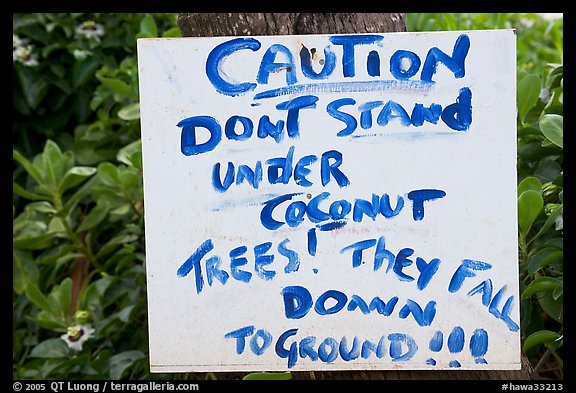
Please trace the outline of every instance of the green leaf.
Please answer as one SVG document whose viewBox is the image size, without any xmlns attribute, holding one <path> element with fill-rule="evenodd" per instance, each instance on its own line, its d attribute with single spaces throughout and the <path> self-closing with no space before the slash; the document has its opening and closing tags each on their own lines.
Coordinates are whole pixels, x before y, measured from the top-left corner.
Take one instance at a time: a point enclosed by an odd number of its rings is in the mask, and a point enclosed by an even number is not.
<svg viewBox="0 0 576 393">
<path fill-rule="evenodd" d="M 140 31 L 146 35 L 150 37 L 158 37 L 158 32 L 156 23 L 152 15 L 148 14 L 142 19 L 142 20 L 140 24 Z"/>
<path fill-rule="evenodd" d="M 544 202 L 541 193 L 533 190 L 526 190 L 518 197 L 518 221 L 520 230 L 522 235 L 526 236 L 535 220 L 542 210 Z"/>
<path fill-rule="evenodd" d="M 97 77 L 102 83 L 104 85 L 111 89 L 113 92 L 121 96 L 128 97 L 130 96 L 131 90 L 130 86 L 124 82 L 118 79 L 112 78 L 108 78 L 97 75 Z"/>
<path fill-rule="evenodd" d="M 50 370 L 43 379 L 59 378 L 63 375 L 67 375 L 74 370 L 80 370 L 85 376 L 85 378 L 95 379 L 93 376 L 97 373 L 91 369 L 91 357 L 89 351 L 85 351 L 84 353 L 74 353 L 73 356 L 69 356 L 64 360 L 60 360 L 54 365 L 53 370 Z M 47 361 L 43 364 L 49 363 Z"/>
<path fill-rule="evenodd" d="M 55 214 L 56 210 L 53 204 L 47 201 L 40 201 L 38 202 L 32 202 L 26 205 L 25 209 L 28 210 L 35 211 L 40 213 Z"/>
<path fill-rule="evenodd" d="M 58 331 L 64 331 L 68 326 L 66 322 L 60 320 L 52 314 L 42 311 L 38 315 L 34 321 L 39 327 L 51 330 Z"/>
<path fill-rule="evenodd" d="M 538 163 L 537 167 L 533 169 L 533 175 L 539 179 L 543 183 L 552 182 L 562 174 L 563 168 L 556 162 L 557 156 L 559 154 L 553 154 L 544 158 Z M 554 150 L 559 148 L 554 146 Z"/>
<path fill-rule="evenodd" d="M 449 31 L 457 30 L 457 24 L 456 20 L 452 14 L 450 13 L 446 13 L 442 14 L 444 30 L 451 30 Z"/>
<path fill-rule="evenodd" d="M 74 62 L 73 71 L 72 69 L 73 79 L 73 85 L 75 89 L 83 85 L 91 79 L 96 71 L 100 66 L 100 60 L 92 56 L 81 62 Z"/>
<path fill-rule="evenodd" d="M 138 236 L 129 234 L 121 234 L 114 237 L 102 246 L 101 246 L 99 250 L 95 256 L 98 259 L 112 251 L 120 245 L 129 243 L 138 239 Z"/>
<path fill-rule="evenodd" d="M 81 183 L 91 176 L 96 173 L 96 168 L 92 167 L 84 166 L 77 166 L 71 168 L 67 171 L 61 184 L 59 190 L 61 194 L 67 190 Z"/>
<path fill-rule="evenodd" d="M 36 284 L 39 277 L 39 269 L 33 258 L 32 253 L 15 249 L 13 249 L 13 291 L 20 295 L 25 291 L 29 283 Z"/>
<path fill-rule="evenodd" d="M 555 288 L 552 293 L 552 298 L 557 301 L 558 301 L 561 296 L 563 296 L 563 286 L 561 286 L 556 288 Z"/>
<path fill-rule="evenodd" d="M 141 138 L 135 141 L 124 147 L 119 150 L 117 156 L 117 160 L 127 165 L 142 169 L 142 149 Z"/>
<path fill-rule="evenodd" d="M 535 238 L 547 232 L 549 228 L 550 228 L 555 224 L 557 219 L 563 212 L 563 207 L 562 205 L 558 205 L 551 210 L 549 215 L 544 224 L 539 231 Z"/>
<path fill-rule="evenodd" d="M 563 340 L 563 335 L 553 331 L 547 330 L 542 330 L 533 333 L 524 340 L 523 349 L 524 353 L 528 351 L 532 348 L 540 345 L 544 345 L 549 348 L 556 349 L 562 346 Z"/>
<path fill-rule="evenodd" d="M 548 316 L 552 318 L 559 323 L 563 323 L 563 296 L 555 297 L 554 293 L 558 290 L 555 289 L 551 291 L 546 291 L 537 297 L 538 303 L 542 309 Z"/>
<path fill-rule="evenodd" d="M 60 285 L 54 287 L 48 298 L 52 303 L 52 312 L 60 316 L 63 320 L 66 319 L 66 315 L 70 307 L 71 302 L 72 284 L 72 280 L 69 276 L 62 281 Z"/>
<path fill-rule="evenodd" d="M 92 177 L 86 182 L 71 196 L 67 199 L 64 205 L 64 212 L 72 210 L 75 205 L 83 198 L 90 194 L 93 190 L 94 185 L 98 184 L 98 180 L 96 177 Z"/>
<path fill-rule="evenodd" d="M 109 360 L 111 356 L 111 351 L 108 349 L 106 349 L 100 352 L 99 352 L 95 359 L 90 362 L 91 367 L 98 373 L 98 377 L 102 379 L 107 379 L 108 375 L 109 365 Z"/>
<path fill-rule="evenodd" d="M 26 171 L 33 179 L 40 184 L 43 184 L 43 178 L 41 173 L 39 169 L 35 166 L 26 158 L 18 151 L 13 149 L 13 157 Z"/>
<path fill-rule="evenodd" d="M 242 380 L 291 380 L 292 376 L 290 372 L 253 372 L 255 373 L 250 373 L 243 377 Z"/>
<path fill-rule="evenodd" d="M 55 216 L 50 219 L 48 226 L 48 232 L 54 236 L 67 236 L 66 231 L 66 226 L 64 222 L 64 218 L 59 216 Z"/>
<path fill-rule="evenodd" d="M 51 338 L 40 343 L 33 348 L 29 356 L 36 358 L 62 358 L 68 356 L 70 350 L 65 341 L 60 338 Z"/>
<path fill-rule="evenodd" d="M 44 249 L 50 246 L 54 237 L 53 233 L 48 232 L 40 235 L 34 236 L 20 236 L 13 239 L 13 248 L 27 250 L 39 250 Z"/>
<path fill-rule="evenodd" d="M 180 30 L 177 26 L 176 26 L 166 31 L 162 34 L 162 37 L 172 37 L 177 38 L 182 37 Z"/>
<path fill-rule="evenodd" d="M 546 276 L 542 276 L 535 279 L 529 284 L 523 292 L 521 296 L 522 299 L 525 299 L 537 293 L 547 291 L 552 291 L 558 287 L 563 287 L 563 282 L 555 278 Z"/>
<path fill-rule="evenodd" d="M 16 67 L 20 83 L 27 103 L 32 109 L 36 109 L 47 93 L 49 85 L 37 72 L 32 70 L 27 67 Z"/>
<path fill-rule="evenodd" d="M 98 108 L 101 105 L 110 97 L 112 96 L 112 92 L 108 90 L 104 90 L 100 88 L 97 88 L 93 95 L 92 99 L 90 102 L 90 109 L 95 112 Z"/>
<path fill-rule="evenodd" d="M 53 140 L 47 140 L 42 155 L 42 161 L 45 174 L 45 178 L 48 188 L 55 191 L 58 190 L 58 185 L 64 174 L 64 157 L 58 145 Z"/>
<path fill-rule="evenodd" d="M 133 103 L 125 106 L 121 108 L 118 112 L 118 117 L 123 120 L 129 121 L 139 119 L 140 117 L 140 104 L 138 103 Z"/>
<path fill-rule="evenodd" d="M 109 211 L 109 207 L 108 203 L 104 202 L 99 202 L 90 212 L 84 219 L 77 229 L 78 232 L 86 231 L 92 228 L 97 225 L 104 220 Z"/>
<path fill-rule="evenodd" d="M 13 193 L 14 193 L 20 196 L 29 200 L 37 201 L 42 200 L 49 200 L 51 199 L 47 196 L 41 195 L 30 192 L 23 188 L 15 182 L 13 182 Z"/>
<path fill-rule="evenodd" d="M 530 176 L 525 178 L 518 184 L 517 191 L 517 195 L 519 196 L 524 192 L 529 190 L 533 190 L 536 191 L 541 194 L 542 192 L 542 185 L 538 178 L 537 178 L 533 176 Z"/>
<path fill-rule="evenodd" d="M 52 63 L 50 66 L 50 70 L 60 78 L 64 78 L 66 72 L 65 68 L 61 65 L 56 63 Z M 67 91 L 68 95 L 70 92 L 71 91 Z M 57 47 L 58 46 L 55 46 L 55 50 Z"/>
<path fill-rule="evenodd" d="M 546 247 L 538 252 L 528 260 L 528 273 L 533 274 L 542 268 L 547 266 L 557 260 L 563 258 L 563 251 L 558 249 L 554 247 Z"/>
<path fill-rule="evenodd" d="M 49 250 L 41 255 L 37 259 L 37 264 L 42 265 L 57 264 L 60 259 L 66 256 L 71 255 L 75 257 L 80 256 L 75 253 L 76 249 L 75 245 L 66 243 L 54 247 Z"/>
<path fill-rule="evenodd" d="M 563 116 L 556 114 L 546 114 L 540 119 L 539 124 L 541 130 L 545 137 L 553 143 L 559 147 L 563 148 Z"/>
<path fill-rule="evenodd" d="M 518 129 L 517 136 L 520 138 L 526 138 L 532 136 L 539 136 L 542 134 L 540 129 L 536 127 L 530 126 L 526 126 L 528 127 L 522 127 Z"/>
<path fill-rule="evenodd" d="M 27 236 L 35 236 L 43 233 L 47 230 L 46 215 L 41 214 L 25 206 L 23 212 L 13 219 L 13 233 L 16 234 L 16 238 Z"/>
<path fill-rule="evenodd" d="M 110 211 L 111 219 L 111 221 L 116 221 L 121 217 L 127 214 L 131 211 L 131 205 L 128 203 L 124 203 Z"/>
<path fill-rule="evenodd" d="M 118 176 L 123 189 L 128 190 L 134 189 L 141 186 L 141 176 L 139 176 L 135 169 L 131 167 L 125 167 L 118 171 Z"/>
<path fill-rule="evenodd" d="M 51 312 L 51 306 L 47 298 L 34 283 L 30 283 L 26 288 L 26 295 L 30 301 L 40 308 L 40 309 L 49 313 Z"/>
<path fill-rule="evenodd" d="M 145 38 L 156 38 L 154 37 L 149 34 L 141 32 L 140 32 L 136 34 L 136 39 Z"/>
<path fill-rule="evenodd" d="M 518 115 L 523 122 L 525 118 L 530 109 L 535 106 L 538 101 L 541 89 L 541 83 L 540 79 L 537 75 L 533 74 L 529 74 L 522 78 L 518 85 L 517 97 L 518 103 Z"/>
<path fill-rule="evenodd" d="M 543 147 L 541 141 L 535 141 L 531 142 L 527 142 L 520 144 L 518 148 L 518 152 L 519 158 L 523 161 L 535 161 L 539 159 L 547 157 L 558 153 L 558 147 L 554 146 L 548 147 Z"/>
<path fill-rule="evenodd" d="M 123 373 L 137 361 L 144 358 L 146 356 L 143 352 L 136 350 L 131 350 L 120 353 L 109 358 L 110 368 L 110 378 L 114 380 L 118 380 L 122 378 Z"/>
<path fill-rule="evenodd" d="M 136 305 L 134 304 L 133 304 L 123 309 L 115 315 L 121 320 L 121 321 L 125 323 L 129 323 L 130 322 L 132 313 Z"/>
<path fill-rule="evenodd" d="M 117 167 L 112 164 L 108 162 L 103 162 L 98 165 L 98 173 L 100 178 L 105 185 L 113 187 L 119 187 L 120 181 L 117 171 Z"/>
</svg>

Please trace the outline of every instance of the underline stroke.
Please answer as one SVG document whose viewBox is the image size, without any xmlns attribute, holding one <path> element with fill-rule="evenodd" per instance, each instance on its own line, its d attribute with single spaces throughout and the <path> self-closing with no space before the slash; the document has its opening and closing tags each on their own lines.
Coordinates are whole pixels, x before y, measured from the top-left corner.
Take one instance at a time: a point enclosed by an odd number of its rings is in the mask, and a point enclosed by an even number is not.
<svg viewBox="0 0 576 393">
<path fill-rule="evenodd" d="M 276 97 L 284 95 L 303 93 L 327 93 L 379 91 L 392 90 L 390 89 L 412 91 L 429 91 L 435 82 L 402 80 L 379 80 L 377 81 L 332 82 L 322 83 L 298 84 L 275 89 L 267 90 L 256 94 L 253 99 L 257 100 Z"/>
</svg>

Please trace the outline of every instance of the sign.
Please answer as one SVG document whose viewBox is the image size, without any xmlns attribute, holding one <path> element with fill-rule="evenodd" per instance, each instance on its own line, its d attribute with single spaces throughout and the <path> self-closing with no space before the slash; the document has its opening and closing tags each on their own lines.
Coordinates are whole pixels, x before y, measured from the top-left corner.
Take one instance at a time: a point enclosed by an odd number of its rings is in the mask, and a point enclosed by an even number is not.
<svg viewBox="0 0 576 393">
<path fill-rule="evenodd" d="M 520 344 L 517 245 L 516 152 L 516 54 L 514 30 L 451 32 L 138 39 L 138 54 L 142 128 L 150 355 L 151 372 L 397 369 L 520 369 Z"/>
</svg>

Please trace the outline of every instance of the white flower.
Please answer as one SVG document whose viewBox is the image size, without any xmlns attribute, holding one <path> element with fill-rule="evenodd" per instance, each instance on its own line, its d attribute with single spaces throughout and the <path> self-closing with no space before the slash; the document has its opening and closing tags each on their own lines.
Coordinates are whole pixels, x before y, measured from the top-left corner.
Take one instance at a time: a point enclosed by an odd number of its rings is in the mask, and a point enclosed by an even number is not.
<svg viewBox="0 0 576 393">
<path fill-rule="evenodd" d="M 92 54 L 91 53 L 90 51 L 75 49 L 74 48 L 73 55 L 77 61 L 82 61 Z"/>
<path fill-rule="evenodd" d="M 29 41 L 30 40 L 20 38 L 17 34 L 13 34 L 13 62 L 17 61 L 21 61 L 22 56 L 23 56 L 26 49 L 26 45 Z"/>
<path fill-rule="evenodd" d="M 93 38 L 97 41 L 101 40 L 99 37 L 104 35 L 104 29 L 102 25 L 94 22 L 95 21 L 85 21 L 80 25 L 76 27 L 75 32 L 77 36 L 88 38 L 88 39 Z"/>
<path fill-rule="evenodd" d="M 18 57 L 20 51 L 23 44 L 22 39 L 19 39 L 21 38 L 14 34 L 13 35 L 13 61 L 16 61 Z"/>
<path fill-rule="evenodd" d="M 37 59 L 37 55 L 33 51 L 33 45 L 28 45 L 26 46 L 21 46 L 14 48 L 13 53 L 13 61 L 17 61 L 26 66 L 36 66 L 39 64 Z"/>
<path fill-rule="evenodd" d="M 23 39 L 21 39 L 18 35 L 14 34 L 13 35 L 13 46 L 18 46 L 23 44 Z"/>
<path fill-rule="evenodd" d="M 13 49 L 13 62 L 19 61 L 19 59 L 21 55 L 24 48 L 20 46 L 14 46 Z"/>
<path fill-rule="evenodd" d="M 75 325 L 69 327 L 66 334 L 61 335 L 61 337 L 66 343 L 69 347 L 73 349 L 78 351 L 82 350 L 83 343 L 93 336 L 94 330 L 90 325 Z"/>
</svg>

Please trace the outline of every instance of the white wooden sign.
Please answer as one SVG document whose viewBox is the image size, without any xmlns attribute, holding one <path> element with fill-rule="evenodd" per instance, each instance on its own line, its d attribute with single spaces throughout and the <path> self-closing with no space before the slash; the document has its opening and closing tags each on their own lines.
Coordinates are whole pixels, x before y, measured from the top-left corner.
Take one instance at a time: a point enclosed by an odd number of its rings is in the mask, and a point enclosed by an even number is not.
<svg viewBox="0 0 576 393">
<path fill-rule="evenodd" d="M 520 343 L 517 250 L 516 155 L 516 43 L 514 30 L 452 32 L 138 39 L 138 54 L 143 152 L 150 351 L 151 372 L 394 369 L 520 369 Z"/>
</svg>

